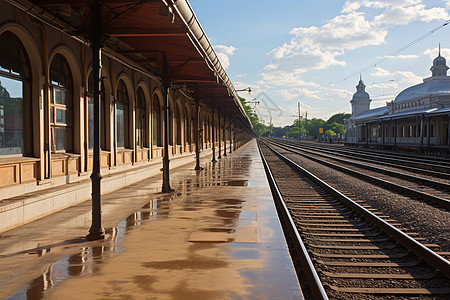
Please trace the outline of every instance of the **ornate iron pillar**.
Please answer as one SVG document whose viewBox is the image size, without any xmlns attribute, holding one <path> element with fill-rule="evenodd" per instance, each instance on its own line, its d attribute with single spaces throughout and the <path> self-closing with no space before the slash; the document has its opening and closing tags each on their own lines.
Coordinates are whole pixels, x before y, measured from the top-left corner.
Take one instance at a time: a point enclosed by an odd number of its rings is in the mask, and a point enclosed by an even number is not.
<svg viewBox="0 0 450 300">
<path fill-rule="evenodd" d="M 232 151 L 232 130 L 231 121 L 229 121 L 229 133 L 230 143 L 229 152 L 231 155 Z"/>
<path fill-rule="evenodd" d="M 91 11 L 91 33 L 90 40 L 93 59 L 92 58 L 93 76 L 95 81 L 94 88 L 94 129 L 93 170 L 91 175 L 92 189 L 92 221 L 89 233 L 86 237 L 89 240 L 105 239 L 105 234 L 102 225 L 101 196 L 101 180 L 102 178 L 100 170 L 100 124 L 101 82 L 101 50 L 103 45 L 104 35 L 102 29 L 102 14 L 100 1 L 97 0 L 92 2 Z"/>
<path fill-rule="evenodd" d="M 219 141 L 218 150 L 218 159 L 221 159 L 221 127 L 220 122 L 221 118 L 220 109 L 218 109 L 218 143 Z"/>
<path fill-rule="evenodd" d="M 226 122 L 224 118 L 223 136 L 224 144 L 224 151 L 223 156 L 227 156 L 227 152 L 226 147 L 227 143 L 226 142 Z"/>
<path fill-rule="evenodd" d="M 162 192 L 165 193 L 173 192 L 174 190 L 170 187 L 169 164 L 170 160 L 169 159 L 169 132 L 170 128 L 169 123 L 170 118 L 169 115 L 169 92 L 171 83 L 170 81 L 169 68 L 168 64 L 167 59 L 164 53 L 162 53 L 163 59 L 163 91 L 164 105 L 163 109 L 164 113 L 164 146 L 163 169 L 163 177 Z"/>
<path fill-rule="evenodd" d="M 213 164 L 215 162 L 217 162 L 215 155 L 215 131 L 217 127 L 215 125 L 215 112 L 214 107 L 213 105 L 212 114 L 212 153 L 213 155 L 212 160 Z"/>
<path fill-rule="evenodd" d="M 195 149 L 196 153 L 196 163 L 195 170 L 203 170 L 200 166 L 200 115 L 200 104 L 199 97 L 198 86 L 196 83 L 195 88 L 195 94 L 196 114 L 195 131 L 196 145 Z"/>
</svg>

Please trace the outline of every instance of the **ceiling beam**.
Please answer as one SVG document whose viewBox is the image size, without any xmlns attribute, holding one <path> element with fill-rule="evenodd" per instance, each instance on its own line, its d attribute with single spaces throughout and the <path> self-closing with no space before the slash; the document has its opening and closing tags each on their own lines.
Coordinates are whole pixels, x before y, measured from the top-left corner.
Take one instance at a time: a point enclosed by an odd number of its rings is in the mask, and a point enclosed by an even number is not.
<svg viewBox="0 0 450 300">
<path fill-rule="evenodd" d="M 107 28 L 105 34 L 116 37 L 161 37 L 182 36 L 186 36 L 186 31 L 182 28 Z"/>
</svg>

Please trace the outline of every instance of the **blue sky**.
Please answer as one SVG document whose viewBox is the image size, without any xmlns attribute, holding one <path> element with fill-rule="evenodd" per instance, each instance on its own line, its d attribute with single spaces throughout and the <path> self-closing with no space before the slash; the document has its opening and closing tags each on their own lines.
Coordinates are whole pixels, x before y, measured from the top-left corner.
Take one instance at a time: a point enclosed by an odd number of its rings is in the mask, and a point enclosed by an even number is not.
<svg viewBox="0 0 450 300">
<path fill-rule="evenodd" d="M 450 60 L 450 25 L 444 26 L 406 49 L 382 62 L 362 72 L 358 71 L 369 66 L 442 25 L 450 19 L 450 0 L 327 0 L 317 1 L 291 0 L 279 1 L 267 0 L 253 1 L 231 0 L 223 1 L 191 0 L 189 1 L 236 89 L 252 87 L 252 94 L 238 93 L 249 100 L 256 98 L 261 102 L 255 108 L 260 118 L 268 124 L 271 115 L 274 126 L 291 124 L 297 111 L 297 102 L 301 103 L 302 116 L 308 111 L 308 118 L 316 117 L 326 119 L 339 112 L 351 112 L 350 101 L 361 76 L 372 99 L 371 108 L 379 107 L 392 100 L 406 87 L 419 83 L 431 74 L 429 69 L 438 53 L 438 44 L 441 43 L 441 55 Z"/>
</svg>

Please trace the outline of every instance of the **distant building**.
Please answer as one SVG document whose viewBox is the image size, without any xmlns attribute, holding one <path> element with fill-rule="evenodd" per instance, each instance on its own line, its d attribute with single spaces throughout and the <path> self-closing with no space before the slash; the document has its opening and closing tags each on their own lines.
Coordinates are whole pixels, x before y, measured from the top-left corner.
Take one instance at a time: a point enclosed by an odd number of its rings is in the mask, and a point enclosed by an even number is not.
<svg viewBox="0 0 450 300">
<path fill-rule="evenodd" d="M 445 59 L 440 53 L 433 61 L 432 76 L 424 79 L 423 83 L 412 86 L 400 92 L 393 101 L 387 102 L 385 106 L 370 110 L 370 96 L 365 90 L 365 86 L 361 79 L 357 87 L 357 91 L 350 102 L 352 106 L 352 118 L 345 120 L 346 138 L 346 144 L 385 149 L 396 149 L 401 148 L 432 152 L 450 152 L 449 129 L 450 103 L 450 78 L 447 74 L 448 67 Z"/>
</svg>

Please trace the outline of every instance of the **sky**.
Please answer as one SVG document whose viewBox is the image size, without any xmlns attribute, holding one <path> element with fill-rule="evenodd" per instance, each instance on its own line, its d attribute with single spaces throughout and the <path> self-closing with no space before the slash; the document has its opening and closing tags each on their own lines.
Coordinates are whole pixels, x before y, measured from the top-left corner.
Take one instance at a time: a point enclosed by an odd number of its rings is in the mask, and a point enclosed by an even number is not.
<svg viewBox="0 0 450 300">
<path fill-rule="evenodd" d="M 211 0 L 188 0 L 192 7 L 236 90 L 251 87 L 252 93 L 239 92 L 240 96 L 246 98 L 265 124 L 269 124 L 271 119 L 274 126 L 290 125 L 298 115 L 298 102 L 302 117 L 327 119 L 338 112 L 352 113 L 350 102 L 361 77 L 372 100 L 371 108 L 384 106 L 405 88 L 420 83 L 431 74 L 430 68 L 441 43 L 441 55 L 450 60 L 450 25 L 443 26 L 450 20 L 450 0 L 323 0 L 319 1 L 291 0 L 278 1 L 270 0 L 229 0 L 225 1 Z"/>
</svg>

